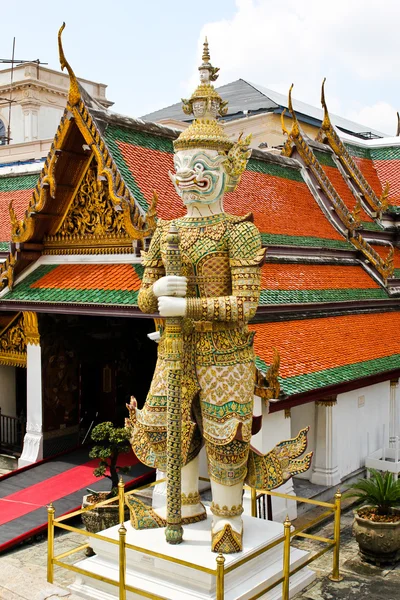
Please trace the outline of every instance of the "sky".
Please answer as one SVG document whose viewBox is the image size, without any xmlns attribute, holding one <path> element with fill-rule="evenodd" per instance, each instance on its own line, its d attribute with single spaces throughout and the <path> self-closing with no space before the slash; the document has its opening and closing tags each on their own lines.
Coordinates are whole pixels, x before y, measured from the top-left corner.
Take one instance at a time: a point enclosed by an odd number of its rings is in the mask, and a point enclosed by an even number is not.
<svg viewBox="0 0 400 600">
<path fill-rule="evenodd" d="M 396 110 L 400 110 L 400 0 L 294 0 L 205 0 L 191 2 L 180 0 L 71 0 L 67 2 L 20 0 L 0 0 L 0 58 L 10 58 L 14 35 L 16 39 L 16 58 L 26 60 L 38 59 L 59 70 L 57 32 L 63 21 L 67 23 L 62 37 L 66 57 L 77 76 L 107 84 L 107 98 L 115 103 L 112 110 L 134 117 L 171 105 L 190 95 L 197 83 L 202 44 L 206 34 L 210 43 L 211 62 L 220 68 L 218 86 L 242 78 L 286 94 L 290 85 L 294 82 L 293 97 L 319 107 L 321 82 L 326 77 L 326 101 L 331 112 L 391 135 L 395 135 L 397 124 Z"/>
</svg>

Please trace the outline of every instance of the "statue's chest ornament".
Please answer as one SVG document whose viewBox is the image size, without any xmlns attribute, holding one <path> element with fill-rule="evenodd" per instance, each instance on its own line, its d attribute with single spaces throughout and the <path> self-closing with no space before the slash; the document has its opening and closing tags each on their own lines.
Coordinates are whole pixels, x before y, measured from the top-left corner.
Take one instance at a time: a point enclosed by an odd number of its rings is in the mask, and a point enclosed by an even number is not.
<svg viewBox="0 0 400 600">
<path fill-rule="evenodd" d="M 226 222 L 221 222 L 213 225 L 205 225 L 187 226 L 179 227 L 180 241 L 180 246 L 182 250 L 189 250 L 195 243 L 207 242 L 211 241 L 218 242 L 223 238 L 226 230 Z"/>
</svg>

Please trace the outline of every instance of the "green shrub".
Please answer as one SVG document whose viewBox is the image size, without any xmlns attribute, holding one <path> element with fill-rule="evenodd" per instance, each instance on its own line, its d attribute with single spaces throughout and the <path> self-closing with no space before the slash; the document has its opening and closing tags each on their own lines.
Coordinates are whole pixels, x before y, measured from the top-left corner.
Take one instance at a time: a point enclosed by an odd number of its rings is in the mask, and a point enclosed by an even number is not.
<svg viewBox="0 0 400 600">
<path fill-rule="evenodd" d="M 117 466 L 118 455 L 129 452 L 131 447 L 129 442 L 130 436 L 129 431 L 124 428 L 117 428 L 110 422 L 103 422 L 94 427 L 90 437 L 95 443 L 89 454 L 89 458 L 100 458 L 100 465 L 94 471 L 95 477 L 105 477 L 111 480 L 112 486 L 110 497 L 116 494 L 118 483 L 118 475 L 121 473 L 129 473 L 130 467 Z"/>
<path fill-rule="evenodd" d="M 392 473 L 388 472 L 383 473 L 374 469 L 369 469 L 371 475 L 369 479 L 362 479 L 350 486 L 349 491 L 344 494 L 344 497 L 355 497 L 359 499 L 363 505 L 368 505 L 376 507 L 378 515 L 388 515 L 391 508 L 395 508 L 400 506 L 400 479 L 395 481 Z"/>
</svg>

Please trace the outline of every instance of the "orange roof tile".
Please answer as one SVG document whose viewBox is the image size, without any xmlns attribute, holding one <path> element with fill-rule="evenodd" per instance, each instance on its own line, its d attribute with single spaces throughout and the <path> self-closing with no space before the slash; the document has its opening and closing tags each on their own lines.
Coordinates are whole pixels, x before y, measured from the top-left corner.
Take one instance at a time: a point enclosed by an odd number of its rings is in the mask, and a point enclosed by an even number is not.
<svg viewBox="0 0 400 600">
<path fill-rule="evenodd" d="M 336 231 L 323 214 L 305 183 L 247 170 L 243 175 L 240 183 L 234 193 L 227 194 L 224 201 L 225 210 L 229 213 L 238 214 L 244 214 L 249 211 L 253 212 L 255 223 L 261 232 L 267 232 L 271 234 L 284 234 L 290 236 L 305 236 L 338 240 L 343 240 L 342 236 Z"/>
<path fill-rule="evenodd" d="M 349 211 L 353 211 L 355 207 L 356 203 L 356 198 L 351 191 L 349 187 L 338 168 L 325 165 L 321 165 L 333 186 L 345 204 Z M 373 222 L 373 220 L 362 208 L 360 215 L 362 221 L 366 221 Z"/>
<path fill-rule="evenodd" d="M 18 219 L 22 219 L 32 196 L 33 189 L 24 189 L 26 190 L 4 191 L 0 191 L 0 241 L 11 241 L 11 225 L 9 211 L 10 202 L 13 201 L 13 207 Z"/>
<path fill-rule="evenodd" d="M 82 290 L 89 289 L 116 290 L 137 291 L 140 289 L 141 282 L 137 274 L 132 265 L 128 264 L 64 264 L 58 266 L 31 285 L 31 288 L 62 289 L 78 289 Z"/>
<path fill-rule="evenodd" d="M 338 240 L 344 240 L 328 221 L 315 201 L 305 183 L 253 171 L 246 171 L 236 191 L 225 196 L 224 203 L 225 210 L 230 214 L 242 215 L 248 212 L 253 212 L 256 224 L 261 232 L 267 232 L 271 234 L 283 234 L 291 236 L 305 236 Z M 168 174 L 168 170 L 174 171 L 173 154 L 123 142 L 118 143 L 122 156 L 145 198 L 150 201 L 154 188 L 159 195 L 157 214 L 161 219 L 172 219 L 185 215 L 185 210 L 175 191 Z"/>
<path fill-rule="evenodd" d="M 380 286 L 359 266 L 329 265 L 303 264 L 288 264 L 268 263 L 263 265 L 261 281 L 262 289 L 277 290 L 353 289 L 376 289 Z"/>
<path fill-rule="evenodd" d="M 385 357 L 400 353 L 400 337 L 398 333 L 400 326 L 400 312 L 390 312 L 386 313 L 347 315 L 343 316 L 264 323 L 250 326 L 256 333 L 254 345 L 256 354 L 267 364 L 271 364 L 273 359 L 273 347 L 277 348 L 281 357 L 280 376 L 286 378 Z"/>
<path fill-rule="evenodd" d="M 382 184 L 379 178 L 374 164 L 371 159 L 361 158 L 353 156 L 353 160 L 356 164 L 367 181 L 377 196 L 380 197 L 382 193 Z"/>
<path fill-rule="evenodd" d="M 387 181 L 390 187 L 389 190 L 389 198 L 391 203 L 395 205 L 400 205 L 400 160 L 391 159 L 393 160 L 374 160 L 374 165 L 382 185 L 383 187 Z"/>
<path fill-rule="evenodd" d="M 383 258 L 384 258 L 385 260 L 388 255 L 391 248 L 389 245 L 383 245 L 371 244 L 372 248 Z M 394 265 L 395 269 L 400 268 L 400 249 L 396 248 L 394 248 Z"/>
</svg>

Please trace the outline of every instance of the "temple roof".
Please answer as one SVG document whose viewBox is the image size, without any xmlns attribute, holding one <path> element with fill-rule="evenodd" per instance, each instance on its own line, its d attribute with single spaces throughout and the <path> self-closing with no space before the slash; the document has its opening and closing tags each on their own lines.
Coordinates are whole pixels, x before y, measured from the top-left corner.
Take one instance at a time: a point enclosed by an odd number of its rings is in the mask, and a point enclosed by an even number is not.
<svg viewBox="0 0 400 600">
<path fill-rule="evenodd" d="M 318 142 L 304 136 L 293 110 L 293 126 L 282 156 L 255 149 L 236 192 L 225 195 L 225 211 L 239 216 L 251 211 L 267 251 L 262 271 L 262 288 L 259 309 L 252 327 L 257 331 L 255 344 L 258 366 L 265 371 L 272 361 L 272 346 L 281 354 L 281 381 L 284 394 L 324 393 L 331 388 L 370 377 L 400 371 L 400 347 L 395 335 L 400 321 L 400 255 L 395 232 L 396 215 L 388 216 L 387 203 L 393 202 L 393 196 L 385 194 L 378 170 L 378 160 L 393 161 L 392 182 L 396 181 L 396 154 L 371 154 L 359 156 L 350 146 L 346 155 L 325 113 Z M 80 314 L 121 314 L 142 318 L 136 303 L 142 271 L 139 250 L 146 247 L 155 228 L 155 210 L 160 219 L 173 219 L 185 214 L 167 173 L 173 169 L 173 141 L 179 133 L 167 127 L 111 113 L 99 105 L 77 83 L 70 94 L 69 103 L 40 176 L 0 177 L 0 208 L 8 218 L 8 203 L 13 200 L 12 225 L 3 226 L 5 242 L 12 238 L 12 250 L 0 273 L 4 286 L 0 294 L 0 306 L 3 311 L 72 312 Z M 375 182 L 367 183 L 371 172 L 376 174 Z"/>
<path fill-rule="evenodd" d="M 289 395 L 302 394 L 324 388 L 327 395 L 334 387 L 357 380 L 400 369 L 400 339 L 396 332 L 400 326 L 400 312 L 377 312 L 379 313 L 352 314 L 311 319 L 291 320 L 253 325 L 249 327 L 256 330 L 255 343 L 255 350 L 258 357 L 257 365 L 264 370 L 273 360 L 273 347 L 278 348 L 281 357 L 280 382 L 284 393 Z"/>
<path fill-rule="evenodd" d="M 265 87 L 242 79 L 215 88 L 221 97 L 229 102 L 227 114 L 225 120 L 244 117 L 254 114 L 266 112 L 275 112 L 280 113 L 283 109 L 288 108 L 288 101 L 287 96 Z M 178 103 L 147 114 L 141 117 L 143 120 L 152 122 L 165 120 L 192 121 L 182 112 L 182 103 Z M 319 127 L 323 119 L 323 110 L 301 101 L 293 99 L 294 108 L 300 121 L 307 122 Z M 366 126 L 332 114 L 332 121 L 341 131 L 360 135 L 371 134 L 375 137 L 385 137 L 383 133 Z"/>
</svg>

